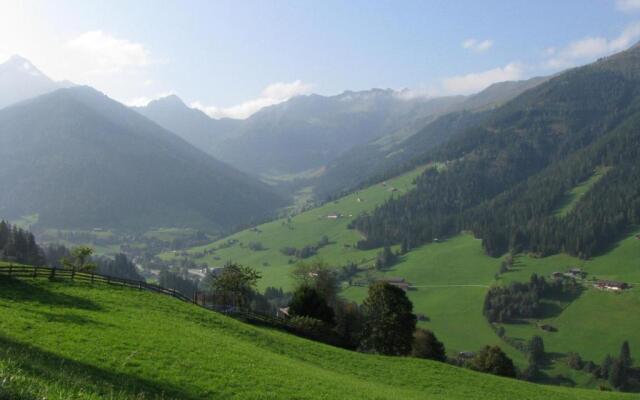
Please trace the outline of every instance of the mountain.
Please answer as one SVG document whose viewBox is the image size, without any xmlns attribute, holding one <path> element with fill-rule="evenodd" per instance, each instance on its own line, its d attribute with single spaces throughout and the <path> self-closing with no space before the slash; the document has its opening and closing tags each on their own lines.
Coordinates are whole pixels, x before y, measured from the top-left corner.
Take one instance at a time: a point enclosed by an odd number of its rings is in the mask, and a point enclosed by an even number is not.
<svg viewBox="0 0 640 400">
<path fill-rule="evenodd" d="M 57 91 L 0 110 L 0 157 L 4 165 L 0 172 L 0 215 L 9 219 L 38 213 L 40 226 L 62 228 L 123 227 L 136 229 L 157 226 L 203 226 L 223 229 L 264 217 L 285 202 L 265 185 L 206 154 L 132 110 L 89 87 L 76 87 Z"/>
<path fill-rule="evenodd" d="M 640 122 L 640 47 L 635 47 L 592 64 L 562 73 L 526 92 L 489 113 L 480 121 L 456 133 L 452 138 L 422 155 L 422 160 L 435 165 L 418 178 L 415 190 L 382 206 L 371 214 L 362 216 L 352 224 L 368 238 L 359 244 L 364 248 L 389 242 L 401 243 L 407 248 L 467 230 L 482 238 L 485 251 L 490 255 L 526 251 L 542 256 L 563 252 L 585 258 L 601 253 L 632 226 L 640 222 L 640 132 L 636 129 Z"/>
<path fill-rule="evenodd" d="M 238 129 L 243 121 L 225 118 L 217 120 L 211 118 L 202 111 L 188 107 L 177 95 L 172 95 L 149 102 L 147 106 L 133 108 L 138 112 L 163 127 L 177 134 L 185 140 L 198 148 L 206 151 L 213 155 L 220 153 L 216 150 L 224 140 L 229 139 Z"/>
<path fill-rule="evenodd" d="M 55 82 L 41 72 L 30 61 L 16 55 L 0 65 L 0 109 L 12 104 L 47 93 L 65 86 L 69 86 L 71 83 L 59 83 Z"/>
<path fill-rule="evenodd" d="M 442 113 L 419 119 L 413 121 L 404 128 L 405 134 L 391 133 L 367 143 L 354 147 L 328 163 L 321 176 L 313 180 L 315 197 L 321 199 L 332 198 L 379 180 L 395 176 L 413 166 L 423 163 L 421 157 L 431 149 L 452 137 L 458 132 L 482 120 L 491 109 L 498 107 L 506 102 L 546 81 L 550 77 L 537 77 L 526 80 L 495 83 L 479 93 L 467 97 L 449 107 L 447 113 Z"/>
<path fill-rule="evenodd" d="M 264 177 L 275 175 L 296 175 L 321 168 L 339 155 L 358 145 L 387 134 L 404 136 L 411 135 L 435 116 L 443 113 L 464 99 L 462 96 L 446 97 L 434 99 L 408 98 L 404 93 L 391 90 L 374 89 L 360 92 L 348 91 L 336 96 L 309 95 L 295 97 L 283 103 L 264 108 L 245 120 L 209 119 L 200 111 L 189 109 L 175 96 L 159 100 L 136 110 L 164 127 L 173 131 L 194 145 L 244 171 Z"/>
</svg>

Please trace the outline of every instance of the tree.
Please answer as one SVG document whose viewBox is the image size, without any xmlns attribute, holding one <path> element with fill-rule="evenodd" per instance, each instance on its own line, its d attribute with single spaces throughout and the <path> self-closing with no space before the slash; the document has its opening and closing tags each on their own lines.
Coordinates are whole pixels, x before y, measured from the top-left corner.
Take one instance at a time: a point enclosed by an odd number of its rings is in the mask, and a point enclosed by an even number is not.
<svg viewBox="0 0 640 400">
<path fill-rule="evenodd" d="M 571 368 L 575 370 L 580 370 L 584 368 L 585 364 L 581 357 L 578 353 L 574 352 L 569 352 L 567 356 L 567 365 Z"/>
<path fill-rule="evenodd" d="M 512 360 L 497 346 L 485 346 L 471 361 L 469 365 L 473 369 L 479 371 L 507 377 L 516 377 L 516 371 Z"/>
<path fill-rule="evenodd" d="M 75 271 L 84 272 L 91 271 L 95 270 L 96 266 L 95 264 L 90 262 L 93 251 L 92 247 L 84 246 L 77 246 L 72 249 L 70 257 L 63 257 L 61 263 L 66 267 L 71 269 Z"/>
<path fill-rule="evenodd" d="M 338 301 L 335 307 L 335 332 L 341 339 L 343 347 L 350 349 L 357 349 L 360 343 L 363 326 L 363 315 L 357 303 L 341 301 Z"/>
<path fill-rule="evenodd" d="M 617 389 L 623 389 L 627 382 L 627 370 L 624 364 L 623 360 L 619 359 L 613 361 L 609 370 L 608 379 L 611 386 Z"/>
<path fill-rule="evenodd" d="M 297 263 L 292 272 L 292 276 L 298 287 L 306 286 L 316 289 L 330 306 L 335 305 L 339 288 L 335 270 L 322 261 L 318 260 L 311 263 L 307 263 L 301 262 Z"/>
<path fill-rule="evenodd" d="M 222 297 L 222 301 L 224 305 L 230 305 L 243 307 L 247 305 L 259 279 L 261 278 L 261 274 L 253 268 L 234 263 L 228 263 L 223 267 L 221 272 L 217 273 L 211 280 L 211 285 L 214 292 Z"/>
<path fill-rule="evenodd" d="M 413 341 L 413 336 L 416 326 L 416 317 L 413 313 L 413 306 L 403 290 L 386 282 L 376 282 L 369 287 L 368 296 L 363 303 L 364 324 L 363 331 L 363 336 L 360 346 L 361 350 L 388 355 L 406 355 L 411 352 Z"/>
<path fill-rule="evenodd" d="M 620 354 L 619 358 L 622 363 L 626 369 L 628 369 L 632 368 L 633 362 L 630 351 L 630 347 L 628 341 L 624 341 L 621 347 Z"/>
<path fill-rule="evenodd" d="M 295 316 L 308 317 L 319 320 L 330 325 L 334 324 L 334 310 L 328 305 L 326 300 L 319 291 L 311 287 L 302 285 L 294 293 L 290 304 L 289 305 L 289 313 Z"/>
<path fill-rule="evenodd" d="M 445 362 L 446 358 L 445 348 L 442 342 L 440 342 L 432 331 L 418 328 L 414 334 L 414 339 L 412 351 L 412 355 L 415 357 L 428 359 Z"/>
<path fill-rule="evenodd" d="M 534 335 L 531 339 L 528 345 L 528 353 L 529 363 L 536 366 L 540 366 L 543 362 L 545 357 L 544 343 L 542 338 L 538 335 Z"/>
<path fill-rule="evenodd" d="M 603 379 L 608 379 L 609 375 L 609 373 L 614 362 L 613 356 L 612 358 L 611 355 L 607 354 L 603 360 L 598 370 L 598 376 Z"/>
<path fill-rule="evenodd" d="M 386 245 L 381 252 L 378 253 L 375 264 L 376 269 L 381 270 L 385 269 L 393 265 L 397 260 L 397 255 L 392 252 L 390 246 Z"/>
</svg>

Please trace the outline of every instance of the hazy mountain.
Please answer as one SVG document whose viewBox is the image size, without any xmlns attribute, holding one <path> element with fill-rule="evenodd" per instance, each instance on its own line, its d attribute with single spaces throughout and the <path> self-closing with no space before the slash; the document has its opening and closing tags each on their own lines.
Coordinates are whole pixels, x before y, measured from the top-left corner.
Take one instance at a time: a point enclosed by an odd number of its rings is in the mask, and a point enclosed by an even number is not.
<svg viewBox="0 0 640 400">
<path fill-rule="evenodd" d="M 409 122 L 398 131 L 392 132 L 368 143 L 356 146 L 339 156 L 329 163 L 321 176 L 314 180 L 316 197 L 322 199 L 352 190 L 382 175 L 390 176 L 404 169 L 405 165 L 434 147 L 444 142 L 457 133 L 480 121 L 487 115 L 487 111 L 499 106 L 528 90 L 546 81 L 550 77 L 538 77 L 525 80 L 496 83 L 482 91 L 449 105 L 446 113 L 436 113 L 424 118 L 419 118 Z"/>
<path fill-rule="evenodd" d="M 407 98 L 397 91 L 375 89 L 361 92 L 348 91 L 336 96 L 309 95 L 296 97 L 280 104 L 264 108 L 245 120 L 210 120 L 200 111 L 189 109 L 176 97 L 165 98 L 136 110 L 163 126 L 177 133 L 186 140 L 215 156 L 247 172 L 264 176 L 275 174 L 295 174 L 319 168 L 351 148 L 387 134 L 410 135 L 437 115 L 445 112 L 465 99 L 460 96 L 433 99 Z"/>
<path fill-rule="evenodd" d="M 203 112 L 189 107 L 176 95 L 171 95 L 151 102 L 146 106 L 133 108 L 143 115 L 167 129 L 175 133 L 193 145 L 213 155 L 219 155 L 218 148 L 223 141 L 233 136 L 243 121 L 231 119 L 212 119 Z"/>
<path fill-rule="evenodd" d="M 57 91 L 0 110 L 0 155 L 3 165 L 0 171 L 0 216 L 12 218 L 38 213 L 40 226 L 68 228 L 111 227 L 147 228 L 153 226 L 201 226 L 226 228 L 264 216 L 283 204 L 282 200 L 265 185 L 200 151 L 175 135 L 121 104 L 88 87 L 76 87 Z"/>
<path fill-rule="evenodd" d="M 431 161 L 439 163 L 439 168 L 430 169 L 417 179 L 416 190 L 385 204 L 369 216 L 362 216 L 353 225 L 368 238 L 360 247 L 374 246 L 384 243 L 402 243 L 408 248 L 468 229 L 481 239 L 488 254 L 498 256 L 509 250 L 516 252 L 526 251 L 543 256 L 563 252 L 586 258 L 604 251 L 630 228 L 640 223 L 640 132 L 637 128 L 640 123 L 640 48 L 635 46 L 629 50 L 558 75 L 488 113 L 478 121 L 458 130 L 452 138 L 421 155 L 414 165 Z M 590 182 L 590 189 L 581 197 L 571 192 L 579 185 Z"/>
<path fill-rule="evenodd" d="M 16 55 L 0 65 L 0 109 L 14 103 L 41 95 L 63 87 L 71 86 L 71 83 L 67 82 L 59 83 L 55 82 L 41 72 L 30 61 Z"/>
</svg>

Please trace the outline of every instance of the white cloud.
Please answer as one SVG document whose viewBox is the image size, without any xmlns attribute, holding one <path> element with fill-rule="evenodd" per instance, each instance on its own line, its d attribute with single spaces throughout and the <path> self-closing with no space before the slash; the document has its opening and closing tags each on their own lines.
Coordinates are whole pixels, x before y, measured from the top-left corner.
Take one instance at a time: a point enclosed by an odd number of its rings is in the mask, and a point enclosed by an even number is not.
<svg viewBox="0 0 640 400">
<path fill-rule="evenodd" d="M 469 94 L 478 92 L 484 89 L 494 83 L 515 80 L 523 79 L 523 68 L 520 63 L 510 63 L 503 67 L 499 67 L 484 71 L 471 73 L 463 75 L 449 77 L 442 80 L 442 94 Z"/>
<path fill-rule="evenodd" d="M 547 52 L 551 56 L 545 63 L 547 68 L 556 69 L 571 67 L 583 62 L 588 62 L 600 57 L 624 50 L 640 38 L 640 23 L 637 22 L 628 26 L 618 37 L 611 39 L 607 39 L 603 37 L 589 37 L 570 43 L 566 47 Z"/>
<path fill-rule="evenodd" d="M 489 49 L 493 46 L 493 41 L 488 39 L 486 40 L 480 40 L 473 38 L 469 38 L 462 43 L 462 47 L 469 50 L 480 53 L 485 51 Z"/>
<path fill-rule="evenodd" d="M 230 118 L 243 119 L 247 118 L 256 112 L 265 107 L 283 102 L 293 97 L 310 93 L 314 85 L 305 83 L 300 80 L 291 82 L 279 82 L 268 85 L 262 92 L 260 96 L 256 98 L 231 107 L 226 107 L 208 106 L 196 101 L 191 103 L 192 107 L 202 110 L 210 116 L 216 118 Z"/>
<path fill-rule="evenodd" d="M 626 12 L 631 12 L 640 10 L 640 0 L 617 0 L 616 3 L 616 7 L 620 10 Z"/>
<path fill-rule="evenodd" d="M 67 42 L 68 51 L 71 57 L 84 65 L 84 70 L 89 74 L 98 74 L 98 75 L 119 73 L 128 69 L 133 69 L 145 67 L 151 64 L 151 58 L 150 53 L 142 44 L 130 41 L 125 39 L 117 38 L 99 30 L 84 33 Z"/>
</svg>

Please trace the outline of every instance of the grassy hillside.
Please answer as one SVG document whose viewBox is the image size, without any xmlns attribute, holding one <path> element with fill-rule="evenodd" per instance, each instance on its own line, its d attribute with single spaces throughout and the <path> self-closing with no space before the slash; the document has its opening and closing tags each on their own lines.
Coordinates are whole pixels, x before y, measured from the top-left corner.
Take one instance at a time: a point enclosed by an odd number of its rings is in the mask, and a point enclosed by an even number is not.
<svg viewBox="0 0 640 400">
<path fill-rule="evenodd" d="M 414 249 L 400 258 L 398 263 L 383 273 L 370 271 L 355 277 L 354 282 L 361 282 L 362 286 L 345 286 L 341 293 L 345 298 L 360 302 L 366 295 L 366 278 L 400 275 L 415 287 L 408 293 L 416 311 L 429 319 L 418 324 L 434 331 L 445 344 L 450 355 L 463 351 L 474 351 L 487 344 L 499 344 L 522 369 L 527 363 L 525 355 L 516 350 L 497 336 L 482 314 L 483 301 L 490 285 L 527 281 L 533 272 L 545 276 L 577 266 L 588 272 L 587 278 L 622 280 L 640 286 L 640 241 L 634 237 L 639 231 L 635 229 L 605 254 L 586 261 L 563 254 L 540 258 L 524 255 L 518 256 L 511 271 L 497 276 L 502 259 L 486 256 L 480 241 L 467 233 Z M 351 215 L 370 210 L 392 195 L 389 189 L 395 187 L 401 193 L 411 187 L 418 170 L 350 195 L 334 202 L 298 215 L 290 220 L 280 220 L 244 231 L 207 246 L 192 249 L 186 254 L 210 265 L 219 265 L 228 259 L 256 267 L 264 275 L 260 287 L 275 286 L 290 289 L 290 258 L 278 251 L 285 246 L 301 247 L 316 243 L 325 233 L 332 243 L 319 251 L 318 257 L 337 267 L 353 260 L 361 265 L 371 265 L 378 250 L 362 251 L 350 247 L 360 238 L 359 232 L 347 229 Z M 637 308 L 640 291 L 633 289 L 619 296 L 599 292 L 586 285 L 587 289 L 573 302 L 549 303 L 549 315 L 540 321 L 532 320 L 517 324 L 504 325 L 508 337 L 527 342 L 533 335 L 541 335 L 552 357 L 545 371 L 550 376 L 563 375 L 578 386 L 595 387 L 600 383 L 587 374 L 570 370 L 562 361 L 569 351 L 576 351 L 586 359 L 599 363 L 606 354 L 617 354 L 621 342 L 629 339 L 632 349 L 640 349 L 637 333 L 640 329 L 640 317 L 628 311 Z M 578 185 L 568 193 L 569 199 L 562 207 L 567 210 L 573 208 L 606 171 L 600 168 L 591 179 Z M 248 248 L 249 242 L 260 242 L 266 250 L 254 251 Z M 549 324 L 559 329 L 552 333 L 538 329 L 539 324 Z M 345 217 L 335 220 L 325 218 L 332 213 L 342 213 Z M 163 257 L 179 259 L 181 255 L 167 253 Z M 203 254 L 214 249 L 213 253 Z"/>
<path fill-rule="evenodd" d="M 315 245 L 325 234 L 331 243 L 320 249 L 317 256 L 333 265 L 343 265 L 350 261 L 360 263 L 374 258 L 377 251 L 361 251 L 354 248 L 355 243 L 363 237 L 356 231 L 347 229 L 349 222 L 360 213 L 370 211 L 390 197 L 404 193 L 413 187 L 413 179 L 425 168 L 420 168 L 384 183 L 376 185 L 298 215 L 289 219 L 280 219 L 261 225 L 255 229 L 248 229 L 206 246 L 196 247 L 186 252 L 187 256 L 194 259 L 199 263 L 206 263 L 210 266 L 221 266 L 225 261 L 232 260 L 257 268 L 264 276 L 259 283 L 262 288 L 269 286 L 282 287 L 289 290 L 291 284 L 289 272 L 297 259 L 283 254 L 279 250 L 286 246 L 301 248 L 307 245 Z M 181 259 L 180 252 L 162 254 L 163 259 Z M 259 242 L 265 250 L 254 251 L 248 248 L 250 242 Z M 340 215 L 335 220 L 327 217 L 331 215 Z"/>
<path fill-rule="evenodd" d="M 143 399 L 160 398 L 201 399 L 205 398 L 264 399 L 296 398 L 305 399 L 488 399 L 601 399 L 634 398 L 624 395 L 537 385 L 477 373 L 434 362 L 404 358 L 392 358 L 355 353 L 312 342 L 275 331 L 246 325 L 206 310 L 159 295 L 130 289 L 41 281 L 20 281 L 1 279 L 0 287 L 0 399 Z"/>
</svg>

